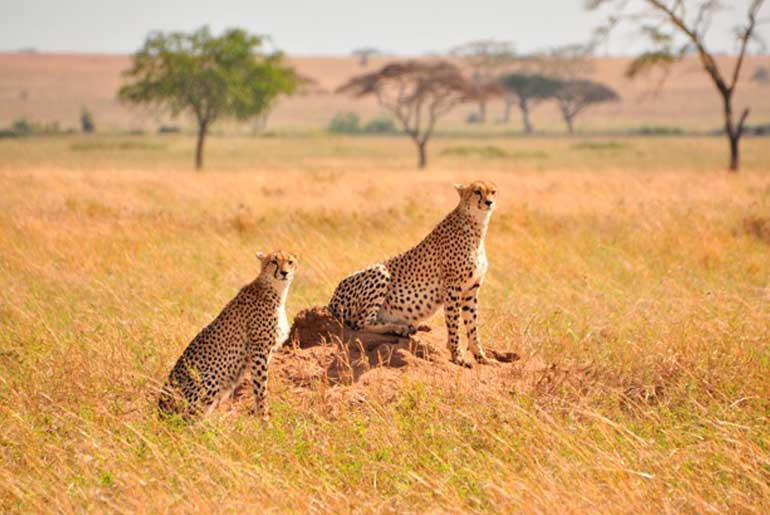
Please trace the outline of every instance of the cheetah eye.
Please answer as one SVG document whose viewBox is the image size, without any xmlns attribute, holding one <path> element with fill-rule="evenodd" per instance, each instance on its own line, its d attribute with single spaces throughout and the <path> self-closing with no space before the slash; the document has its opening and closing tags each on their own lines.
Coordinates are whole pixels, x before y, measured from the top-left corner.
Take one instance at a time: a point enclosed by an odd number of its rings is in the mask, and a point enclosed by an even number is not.
<svg viewBox="0 0 770 515">
<path fill-rule="evenodd" d="M 482 196 L 482 194 L 481 190 L 475 190 L 475 194 L 480 195 L 478 196 Z"/>
<path fill-rule="evenodd" d="M 294 265 L 294 261 L 291 260 L 287 263 L 291 266 L 293 266 Z"/>
</svg>

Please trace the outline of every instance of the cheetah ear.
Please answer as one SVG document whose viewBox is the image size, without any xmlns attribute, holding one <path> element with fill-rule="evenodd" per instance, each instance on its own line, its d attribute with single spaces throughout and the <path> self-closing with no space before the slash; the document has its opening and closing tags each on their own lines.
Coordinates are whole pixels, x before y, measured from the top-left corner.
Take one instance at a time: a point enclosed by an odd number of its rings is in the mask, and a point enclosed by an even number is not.
<svg viewBox="0 0 770 515">
<path fill-rule="evenodd" d="M 453 184 L 454 187 L 462 199 L 465 189 L 465 186 L 461 184 Z"/>
<path fill-rule="evenodd" d="M 264 253 L 262 252 L 258 252 L 257 251 L 256 256 L 260 262 L 264 262 L 264 261 L 267 257 L 268 256 Z"/>
</svg>

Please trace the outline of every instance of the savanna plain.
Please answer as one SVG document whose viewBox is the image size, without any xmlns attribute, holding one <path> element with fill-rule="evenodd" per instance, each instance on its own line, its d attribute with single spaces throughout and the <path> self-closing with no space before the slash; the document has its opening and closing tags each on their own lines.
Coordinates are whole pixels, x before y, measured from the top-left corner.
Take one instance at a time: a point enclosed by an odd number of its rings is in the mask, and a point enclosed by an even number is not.
<svg viewBox="0 0 770 515">
<path fill-rule="evenodd" d="M 352 511 L 714 512 L 768 513 L 770 506 L 770 157 L 766 140 L 745 138 L 742 172 L 730 175 L 723 170 L 727 144 L 720 137 L 638 138 L 439 138 L 431 143 L 431 168 L 417 172 L 411 143 L 399 137 L 211 137 L 203 173 L 190 170 L 191 136 L 72 136 L 0 140 L 0 508 L 3 512 L 96 511 Z M 282 248 L 298 253 L 301 267 L 288 298 L 289 318 L 307 306 L 325 304 L 340 278 L 417 243 L 457 202 L 452 182 L 494 180 L 501 194 L 486 240 L 490 267 L 480 298 L 481 337 L 486 346 L 521 355 L 515 363 L 466 370 L 447 364 L 391 369 L 350 386 L 318 381 L 301 387 L 277 373 L 270 378 L 271 420 L 249 417 L 243 405 L 230 406 L 193 425 L 164 423 L 156 417 L 156 391 L 185 345 L 259 269 L 254 252 Z M 430 323 L 440 335 L 443 319 L 439 313 Z"/>
</svg>

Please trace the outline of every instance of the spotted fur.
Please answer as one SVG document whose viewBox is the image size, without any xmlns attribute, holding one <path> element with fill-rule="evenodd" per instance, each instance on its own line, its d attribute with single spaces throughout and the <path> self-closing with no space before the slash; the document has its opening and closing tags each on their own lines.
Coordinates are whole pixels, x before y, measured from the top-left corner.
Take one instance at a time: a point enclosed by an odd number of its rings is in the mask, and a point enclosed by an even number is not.
<svg viewBox="0 0 770 515">
<path fill-rule="evenodd" d="M 247 371 L 251 373 L 255 400 L 254 413 L 267 416 L 265 401 L 269 366 L 272 354 L 288 339 L 289 326 L 285 311 L 286 296 L 296 270 L 296 257 L 290 253 L 279 251 L 267 255 L 258 253 L 261 264 L 261 272 L 257 279 L 242 288 L 235 298 L 229 302 L 216 319 L 199 333 L 188 346 L 171 371 L 159 397 L 159 409 L 162 414 L 178 413 L 186 418 L 211 411 L 223 400 L 231 396 Z"/>
<path fill-rule="evenodd" d="M 479 340 L 477 321 L 478 294 L 487 269 L 487 260 L 484 245 L 489 219 L 494 208 L 497 190 L 493 183 L 477 181 L 466 185 L 455 185 L 461 199 L 456 208 L 450 213 L 415 247 L 382 263 L 355 273 L 340 282 L 329 303 L 329 308 L 336 317 L 355 330 L 406 335 L 414 333 L 418 323 L 427 319 L 443 306 L 448 333 L 448 346 L 454 362 L 466 366 L 471 364 L 460 345 L 459 328 L 461 317 L 465 326 L 470 349 L 477 362 L 489 363 Z"/>
</svg>

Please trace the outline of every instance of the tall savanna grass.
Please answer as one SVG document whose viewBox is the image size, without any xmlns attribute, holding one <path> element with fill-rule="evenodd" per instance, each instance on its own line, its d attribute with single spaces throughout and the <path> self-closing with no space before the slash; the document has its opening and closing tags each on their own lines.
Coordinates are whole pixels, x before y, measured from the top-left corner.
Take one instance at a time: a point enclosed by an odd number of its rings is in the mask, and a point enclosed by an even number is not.
<svg viewBox="0 0 770 515">
<path fill-rule="evenodd" d="M 359 511 L 712 512 L 767 513 L 770 505 L 770 241 L 761 228 L 770 215 L 770 158 L 765 140 L 745 140 L 744 171 L 732 177 L 721 169 L 726 153 L 722 139 L 684 138 L 593 140 L 546 139 L 436 140 L 430 170 L 418 173 L 409 142 L 393 138 L 212 139 L 205 172 L 190 171 L 191 141 L 185 138 L 102 137 L 0 141 L 0 506 L 4 512 L 93 511 Z M 272 419 L 265 423 L 233 408 L 190 426 L 161 423 L 155 415 L 155 392 L 183 347 L 257 271 L 256 251 L 283 248 L 299 253 L 301 269 L 288 298 L 290 316 L 307 306 L 324 303 L 341 277 L 414 244 L 457 202 L 451 184 L 480 178 L 496 182 L 501 193 L 486 244 L 491 267 L 481 294 L 481 336 L 489 346 L 522 354 L 522 362 L 500 368 L 513 379 L 505 390 L 471 379 L 462 371 L 445 376 L 406 369 L 394 394 L 372 383 L 355 402 L 335 405 L 332 386 L 318 384 L 304 392 L 275 376 L 271 386 Z"/>
</svg>

